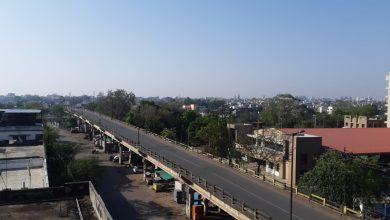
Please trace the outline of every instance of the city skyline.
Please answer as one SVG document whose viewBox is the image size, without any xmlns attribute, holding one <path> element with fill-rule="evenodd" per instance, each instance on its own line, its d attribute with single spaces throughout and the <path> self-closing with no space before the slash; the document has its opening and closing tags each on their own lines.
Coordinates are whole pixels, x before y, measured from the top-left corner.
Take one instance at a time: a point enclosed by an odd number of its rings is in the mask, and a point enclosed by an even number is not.
<svg viewBox="0 0 390 220">
<path fill-rule="evenodd" d="M 1 81 L 0 94 L 5 95 L 9 93 L 46 95 L 55 93 L 63 95 L 97 94 L 112 89 L 122 88 L 144 97 L 158 96 L 163 97 L 232 97 L 238 93 L 243 97 L 270 97 L 280 93 L 290 93 L 296 96 L 307 96 L 337 98 L 342 96 L 384 98 L 386 94 L 386 75 L 390 70 L 388 59 L 390 55 L 390 15 L 386 12 L 390 5 L 387 1 L 378 1 L 374 4 L 362 1 L 331 1 L 311 3 L 296 1 L 292 3 L 248 2 L 244 4 L 232 1 L 155 2 L 151 3 L 118 1 L 114 3 L 99 1 L 35 2 L 24 1 L 20 2 L 0 2 L 0 63 Z"/>
</svg>

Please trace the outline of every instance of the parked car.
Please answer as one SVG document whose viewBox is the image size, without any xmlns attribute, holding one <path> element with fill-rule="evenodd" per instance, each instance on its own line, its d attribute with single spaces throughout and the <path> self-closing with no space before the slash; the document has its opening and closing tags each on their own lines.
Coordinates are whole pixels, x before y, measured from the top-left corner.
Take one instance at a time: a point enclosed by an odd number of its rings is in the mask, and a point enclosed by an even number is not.
<svg viewBox="0 0 390 220">
<path fill-rule="evenodd" d="M 132 170 L 133 170 L 133 173 L 143 173 L 143 167 L 139 166 L 134 166 Z"/>
<path fill-rule="evenodd" d="M 79 133 L 79 127 L 72 127 L 70 131 L 72 133 Z"/>
</svg>

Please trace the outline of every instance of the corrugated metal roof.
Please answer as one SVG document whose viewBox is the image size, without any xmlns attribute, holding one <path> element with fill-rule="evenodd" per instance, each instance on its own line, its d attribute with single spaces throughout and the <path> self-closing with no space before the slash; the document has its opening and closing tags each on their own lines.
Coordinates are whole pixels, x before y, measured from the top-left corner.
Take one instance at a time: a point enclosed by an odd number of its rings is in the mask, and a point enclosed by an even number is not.
<svg viewBox="0 0 390 220">
<path fill-rule="evenodd" d="M 30 114 L 35 113 L 41 113 L 41 110 L 35 109 L 0 109 L 1 112 L 8 113 L 32 113 Z"/>
<path fill-rule="evenodd" d="M 173 176 L 172 176 L 166 172 L 162 170 L 157 170 L 159 171 L 155 171 L 161 179 L 166 180 L 164 181 L 169 181 L 174 179 Z"/>
<path fill-rule="evenodd" d="M 339 151 L 343 152 L 344 150 L 349 153 L 360 154 L 390 154 L 390 128 L 307 128 L 301 128 L 297 129 L 293 128 L 294 129 L 279 129 L 283 132 L 287 134 L 291 134 L 301 130 L 305 130 L 305 134 L 320 136 L 322 137 L 322 145 Z"/>
</svg>

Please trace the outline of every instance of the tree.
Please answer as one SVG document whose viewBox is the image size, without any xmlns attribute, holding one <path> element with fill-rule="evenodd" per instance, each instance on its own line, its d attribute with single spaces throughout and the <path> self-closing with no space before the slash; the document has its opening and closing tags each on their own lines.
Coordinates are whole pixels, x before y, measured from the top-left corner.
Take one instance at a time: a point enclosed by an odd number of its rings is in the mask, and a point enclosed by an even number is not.
<svg viewBox="0 0 390 220">
<path fill-rule="evenodd" d="M 131 108 L 133 104 L 135 99 L 135 95 L 131 92 L 128 92 L 122 89 L 118 89 L 114 91 L 110 90 L 109 90 L 105 96 L 103 93 L 99 93 L 97 98 L 96 105 L 96 110 L 101 113 L 112 117 L 113 118 L 119 119 L 123 119 L 129 111 Z M 94 106 L 90 106 L 88 107 L 95 108 Z"/>
<path fill-rule="evenodd" d="M 75 181 L 91 181 L 95 182 L 101 173 L 101 169 L 98 165 L 98 159 L 95 157 L 86 157 L 88 158 L 78 159 L 75 160 L 70 163 L 70 174 L 74 182 Z"/>
<path fill-rule="evenodd" d="M 59 138 L 58 132 L 56 129 L 48 127 L 44 131 L 44 141 L 46 150 L 49 181 L 50 185 L 53 186 L 61 185 L 66 182 L 70 180 L 68 173 L 68 166 L 73 160 L 74 156 L 77 151 L 78 147 L 74 144 L 68 144 L 58 143 L 58 136 Z"/>
<path fill-rule="evenodd" d="M 223 119 L 216 116 L 206 116 L 199 119 L 203 122 L 200 123 L 201 127 L 196 131 L 195 137 L 199 139 L 203 145 L 206 151 L 217 156 L 223 157 L 227 157 L 229 148 L 231 148 L 228 136 L 228 132 L 226 128 L 226 119 Z"/>
<path fill-rule="evenodd" d="M 65 114 L 65 110 L 63 105 L 53 105 L 49 107 L 48 112 L 52 115 L 59 117 L 63 117 Z"/>
<path fill-rule="evenodd" d="M 165 129 L 161 132 L 161 136 L 162 136 L 169 139 L 174 139 L 176 138 L 176 134 L 174 130 L 175 129 L 171 129 L 163 128 Z"/>
<path fill-rule="evenodd" d="M 273 127 L 282 127 L 286 128 L 299 127 L 311 127 L 312 121 L 312 117 L 315 110 L 307 108 L 307 106 L 300 104 L 299 100 L 293 96 L 289 94 L 280 94 L 272 98 L 266 99 L 263 105 L 263 109 L 260 115 L 260 119 L 264 122 L 266 126 Z"/>
<path fill-rule="evenodd" d="M 56 143 L 58 138 L 59 138 L 58 130 L 54 129 L 56 128 L 49 127 L 45 127 L 44 131 L 44 135 L 43 136 L 44 142 L 46 146 L 52 146 Z"/>
<path fill-rule="evenodd" d="M 299 181 L 299 188 L 305 192 L 320 195 L 340 204 L 345 204 L 349 206 L 357 206 L 359 201 L 365 204 L 369 204 L 371 200 L 379 195 L 381 190 L 384 186 L 384 182 L 380 176 L 378 163 L 375 159 L 356 156 L 346 154 L 333 150 L 329 150 L 318 158 L 315 166 L 312 170 L 305 173 L 303 177 Z"/>
</svg>

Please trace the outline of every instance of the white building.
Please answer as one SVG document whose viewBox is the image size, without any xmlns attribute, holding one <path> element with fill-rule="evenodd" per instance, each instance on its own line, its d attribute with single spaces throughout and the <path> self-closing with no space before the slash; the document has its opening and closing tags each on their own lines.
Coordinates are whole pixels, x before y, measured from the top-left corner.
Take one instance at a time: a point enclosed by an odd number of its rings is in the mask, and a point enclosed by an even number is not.
<svg viewBox="0 0 390 220">
<path fill-rule="evenodd" d="M 5 109 L 0 109 L 0 190 L 9 189 L 16 190 L 28 188 L 40 188 L 49 186 L 45 151 L 43 143 L 43 129 L 41 111 L 37 110 Z"/>
<path fill-rule="evenodd" d="M 327 114 L 331 115 L 332 114 L 334 109 L 333 106 L 329 106 L 327 109 Z"/>
</svg>

